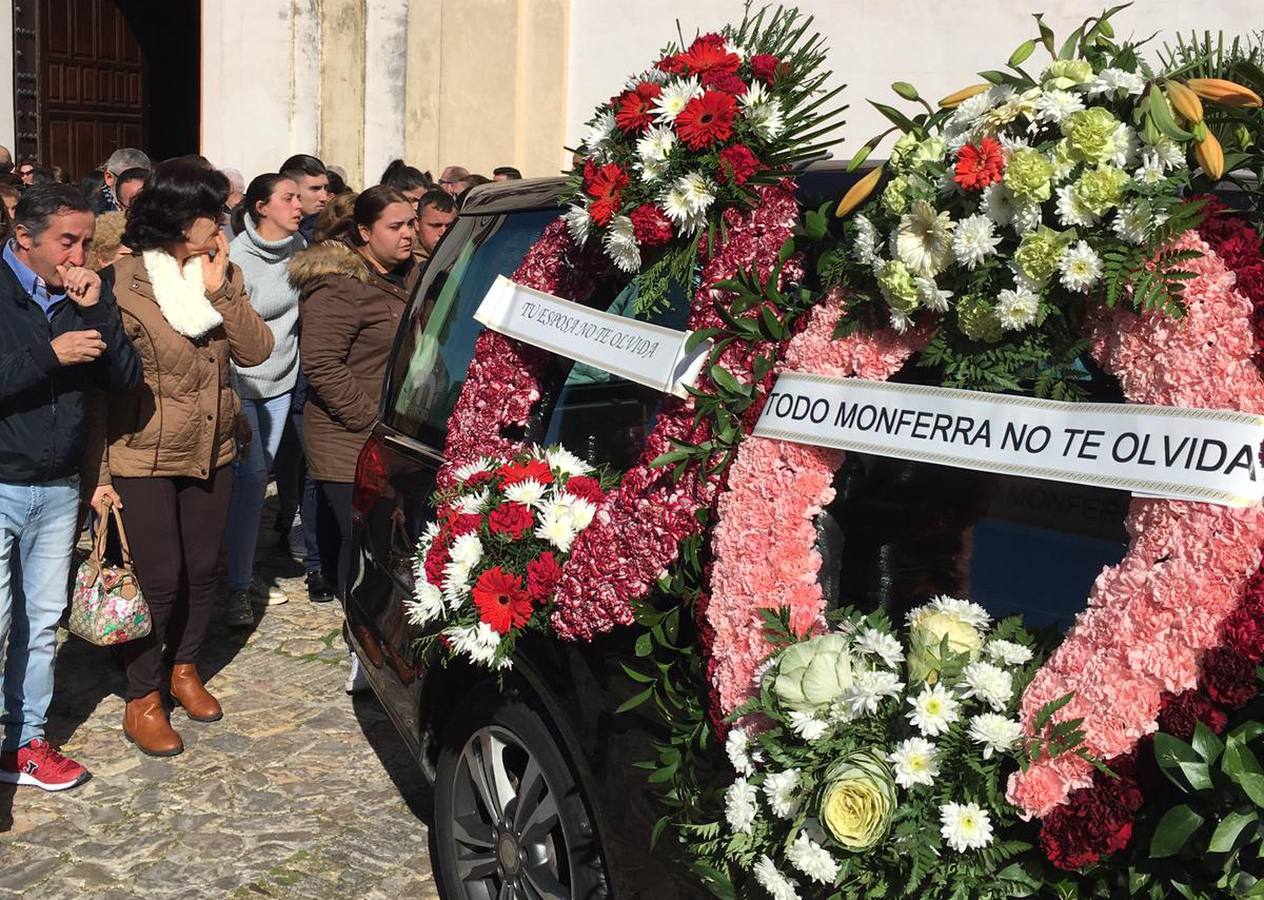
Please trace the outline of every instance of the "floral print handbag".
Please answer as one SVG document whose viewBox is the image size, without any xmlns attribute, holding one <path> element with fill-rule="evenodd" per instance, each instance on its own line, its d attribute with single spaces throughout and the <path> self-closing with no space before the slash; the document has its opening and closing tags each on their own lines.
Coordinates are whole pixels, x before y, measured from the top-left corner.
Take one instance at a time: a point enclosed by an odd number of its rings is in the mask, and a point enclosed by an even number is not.
<svg viewBox="0 0 1264 900">
<path fill-rule="evenodd" d="M 134 571 L 128 542 L 119 511 L 111 505 L 108 514 L 98 518 L 91 555 L 79 566 L 75 580 L 68 625 L 70 631 L 93 644 L 104 646 L 121 644 L 150 634 L 152 625 L 150 611 L 143 597 Z M 122 565 L 106 563 L 104 556 L 111 520 L 116 525 L 122 552 Z"/>
</svg>

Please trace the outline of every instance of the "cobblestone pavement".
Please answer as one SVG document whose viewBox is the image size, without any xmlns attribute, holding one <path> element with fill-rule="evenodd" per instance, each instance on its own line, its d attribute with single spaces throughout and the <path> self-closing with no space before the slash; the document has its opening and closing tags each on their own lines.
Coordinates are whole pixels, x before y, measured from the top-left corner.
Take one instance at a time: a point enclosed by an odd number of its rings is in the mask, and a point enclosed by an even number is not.
<svg viewBox="0 0 1264 900">
<path fill-rule="evenodd" d="M 286 592 L 291 601 L 267 609 L 253 632 L 232 632 L 218 621 L 213 625 L 200 662 L 203 675 L 226 711 L 222 722 L 206 724 L 190 722 L 179 709 L 171 716 L 187 747 L 182 755 L 168 759 L 147 758 L 124 740 L 121 730 L 124 680 L 111 652 L 63 634 L 48 732 L 51 741 L 94 771 L 88 784 L 61 794 L 0 784 L 0 897 L 44 898 L 203 897 L 256 898 L 438 898 L 428 860 L 429 792 L 422 775 L 372 695 L 350 698 L 342 691 L 348 668 L 338 604 L 310 604 L 297 566 L 269 556 L 256 571 Z"/>
</svg>

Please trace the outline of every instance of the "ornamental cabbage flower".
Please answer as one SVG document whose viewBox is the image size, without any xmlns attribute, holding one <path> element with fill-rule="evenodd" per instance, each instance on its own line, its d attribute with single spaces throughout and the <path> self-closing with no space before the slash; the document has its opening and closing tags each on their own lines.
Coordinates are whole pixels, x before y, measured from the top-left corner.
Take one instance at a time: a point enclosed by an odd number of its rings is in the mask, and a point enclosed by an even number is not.
<svg viewBox="0 0 1264 900">
<path fill-rule="evenodd" d="M 1058 90 L 1067 90 L 1075 86 L 1087 83 L 1094 78 L 1094 73 L 1091 65 L 1088 61 L 1081 59 L 1060 60 L 1053 61 L 1041 76 L 1041 86 L 1045 91 Z"/>
<path fill-rule="evenodd" d="M 936 682 L 944 661 L 940 655 L 946 638 L 948 653 L 964 655 L 971 661 L 979 659 L 983 646 L 983 638 L 975 627 L 964 619 L 950 611 L 923 607 L 910 615 L 909 648 L 907 659 L 910 684 L 923 681 L 932 684 Z"/>
<path fill-rule="evenodd" d="M 1098 106 L 1072 113 L 1062 122 L 1061 129 L 1068 142 L 1070 155 L 1073 159 L 1094 164 L 1108 162 L 1114 154 L 1114 135 L 1121 122 L 1108 110 Z"/>
<path fill-rule="evenodd" d="M 1006 165 L 1003 180 L 1005 185 L 1017 199 L 1029 201 L 1042 202 L 1050 198 L 1052 191 L 1053 164 L 1044 154 L 1037 150 L 1029 148 L 1019 148 L 1014 151 Z"/>
<path fill-rule="evenodd" d="M 773 690 L 783 708 L 810 714 L 826 713 L 833 701 L 852 685 L 852 668 L 847 636 L 833 632 L 787 646 L 777 657 Z"/>
<path fill-rule="evenodd" d="M 1073 194 L 1078 203 L 1100 218 L 1109 209 L 1119 204 L 1123 195 L 1123 189 L 1130 179 L 1124 171 L 1113 166 L 1103 166 L 1084 173 L 1073 186 Z"/>
<path fill-rule="evenodd" d="M 867 748 L 852 753 L 836 763 L 827 771 L 818 814 L 821 823 L 840 846 L 850 851 L 861 852 L 871 850 L 885 837 L 890 827 L 896 804 L 895 784 L 890 768 L 878 750 Z"/>
<path fill-rule="evenodd" d="M 1022 275 L 1034 284 L 1043 284 L 1057 271 L 1060 260 L 1067 246 L 1075 237 L 1075 232 L 1058 232 L 1045 226 L 1040 226 L 1037 230 L 1027 233 L 1023 238 L 1014 256 L 1014 261 Z"/>
</svg>

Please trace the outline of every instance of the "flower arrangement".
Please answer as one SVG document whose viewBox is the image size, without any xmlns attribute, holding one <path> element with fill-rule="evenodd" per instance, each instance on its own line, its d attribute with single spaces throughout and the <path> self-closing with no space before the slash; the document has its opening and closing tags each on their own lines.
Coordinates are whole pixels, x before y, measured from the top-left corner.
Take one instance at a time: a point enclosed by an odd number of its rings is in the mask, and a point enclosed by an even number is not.
<svg viewBox="0 0 1264 900">
<path fill-rule="evenodd" d="M 1028 878 L 1012 860 L 1032 846 L 1010 834 L 1020 820 L 999 789 L 1005 770 L 1025 759 L 1029 748 L 1015 715 L 1022 689 L 1041 662 L 1031 635 L 1010 619 L 995 625 L 981 606 L 942 595 L 908 613 L 906 633 L 897 632 L 882 612 L 866 616 L 850 610 L 839 615 L 838 629 L 800 638 L 789 629 L 789 616 L 767 611 L 764 622 L 775 649 L 756 672 L 756 695 L 734 713 L 740 723 L 730 731 L 724 747 L 737 776 L 724 793 L 723 821 L 685 826 L 690 853 L 743 895 L 741 885 L 755 883 L 774 898 L 825 896 L 889 896 L 948 897 L 1011 896 Z"/>
<path fill-rule="evenodd" d="M 414 599 L 407 604 L 409 621 L 420 626 L 442 623 L 437 637 L 452 653 L 496 670 L 510 667 L 517 638 L 524 630 L 547 631 L 557 584 L 576 537 L 589 526 L 613 481 L 562 447 L 533 448 L 506 458 L 482 458 L 454 472 L 455 485 L 435 497 L 437 516 L 419 540 L 414 563 Z"/>
</svg>

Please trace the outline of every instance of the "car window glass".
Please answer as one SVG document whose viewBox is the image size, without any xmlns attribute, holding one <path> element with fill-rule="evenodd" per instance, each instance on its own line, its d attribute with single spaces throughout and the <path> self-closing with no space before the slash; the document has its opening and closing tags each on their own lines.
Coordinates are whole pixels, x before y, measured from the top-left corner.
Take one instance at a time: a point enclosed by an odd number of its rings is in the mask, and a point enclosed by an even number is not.
<svg viewBox="0 0 1264 900">
<path fill-rule="evenodd" d="M 393 390 L 387 410 L 387 424 L 441 451 L 445 442 L 448 420 L 459 395 L 481 326 L 472 316 L 497 275 L 512 275 L 546 226 L 560 215 L 557 210 L 543 210 L 502 216 L 458 245 L 459 251 L 442 264 L 442 271 L 427 274 L 426 301 L 431 307 L 428 315 L 415 314 L 402 341 L 396 366 L 403 371 L 392 377 Z M 444 246 L 455 246 L 446 240 Z"/>
</svg>

